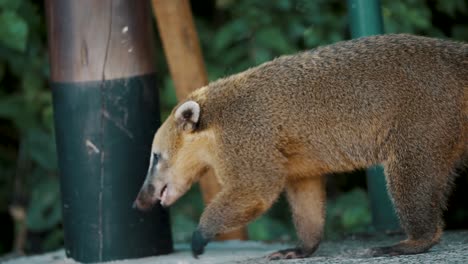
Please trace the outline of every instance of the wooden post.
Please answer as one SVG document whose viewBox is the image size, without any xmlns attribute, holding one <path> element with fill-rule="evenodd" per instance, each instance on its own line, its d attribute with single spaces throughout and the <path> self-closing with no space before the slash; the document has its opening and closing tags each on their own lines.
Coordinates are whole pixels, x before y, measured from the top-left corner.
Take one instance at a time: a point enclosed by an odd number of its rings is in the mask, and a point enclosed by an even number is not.
<svg viewBox="0 0 468 264">
<path fill-rule="evenodd" d="M 47 0 L 46 4 L 55 126 L 60 178 L 66 255 L 80 262 L 98 262 L 141 257 L 169 253 L 173 250 L 168 211 L 158 205 L 148 214 L 130 208 L 145 178 L 149 162 L 152 139 L 160 121 L 153 53 L 153 30 L 149 3 L 145 1 L 121 0 Z"/>
<path fill-rule="evenodd" d="M 188 0 L 153 0 L 153 9 L 156 16 L 159 31 L 162 41 L 164 50 L 169 66 L 170 72 L 174 82 L 176 90 L 176 94 L 179 100 L 185 98 L 191 91 L 204 86 L 208 83 L 207 75 L 191 11 L 190 5 Z M 205 204 L 208 204 L 219 191 L 220 187 L 212 170 L 210 170 L 201 178 L 200 183 Z M 245 227 L 226 234 L 221 235 L 217 238 L 221 240 L 234 239 L 247 239 L 247 233 Z"/>
</svg>

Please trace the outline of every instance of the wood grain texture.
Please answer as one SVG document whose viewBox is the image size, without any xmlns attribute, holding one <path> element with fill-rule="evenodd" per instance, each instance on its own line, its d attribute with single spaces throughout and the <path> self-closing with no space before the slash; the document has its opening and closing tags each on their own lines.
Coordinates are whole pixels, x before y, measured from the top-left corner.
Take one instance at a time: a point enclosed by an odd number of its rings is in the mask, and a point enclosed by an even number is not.
<svg viewBox="0 0 468 264">
<path fill-rule="evenodd" d="M 129 77 L 154 72 L 154 62 L 151 15 L 149 4 L 145 1 L 109 0 L 96 1 L 92 0 L 69 1 L 53 0 L 46 0 L 48 23 L 48 32 L 51 67 L 51 79 L 56 82 L 93 81 Z"/>
<path fill-rule="evenodd" d="M 196 30 L 194 25 L 190 7 L 188 1 L 184 0 L 153 0 L 153 6 L 157 21 L 159 31 L 162 41 L 165 54 L 169 65 L 169 69 L 174 81 L 177 96 L 180 100 L 186 97 L 190 92 L 207 84 L 208 80 Z"/>
<path fill-rule="evenodd" d="M 188 0 L 152 0 L 153 8 L 156 18 L 159 31 L 162 41 L 165 54 L 169 65 L 169 69 L 175 85 L 176 90 L 176 94 L 179 100 L 184 99 L 191 91 L 204 86 L 208 83 L 207 75 L 200 47 L 196 30 L 194 24 L 190 6 Z M 208 204 L 220 190 L 220 186 L 212 170 L 210 170 L 200 179 L 200 184 L 205 204 Z M 218 236 L 219 240 L 238 239 L 244 240 L 247 239 L 247 230 L 244 228 Z"/>
</svg>

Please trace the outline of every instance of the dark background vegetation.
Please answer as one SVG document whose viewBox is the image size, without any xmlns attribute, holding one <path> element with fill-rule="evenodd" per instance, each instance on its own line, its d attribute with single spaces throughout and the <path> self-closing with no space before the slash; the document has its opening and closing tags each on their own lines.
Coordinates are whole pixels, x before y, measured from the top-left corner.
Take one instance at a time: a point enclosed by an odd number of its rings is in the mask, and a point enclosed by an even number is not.
<svg viewBox="0 0 468 264">
<path fill-rule="evenodd" d="M 47 54 L 44 8 L 42 1 L 26 0 L 0 0 L 0 235 L 0 255 L 15 249 L 30 253 L 52 250 L 61 246 L 63 242 L 60 201 L 52 115 L 51 96 L 48 83 L 49 69 Z M 237 72 L 284 54 L 292 53 L 349 38 L 349 27 L 345 0 L 268 0 L 206 0 L 191 2 L 208 72 L 211 80 Z M 466 0 L 410 0 L 404 1 L 382 0 L 383 15 L 386 33 L 403 32 L 468 41 L 468 5 Z M 345 233 L 371 231 L 371 218 L 367 199 L 364 173 L 360 171 L 345 175 L 329 176 L 326 236 L 333 239 Z M 249 225 L 250 239 L 265 240 L 292 240 L 295 236 L 286 202 L 282 198 L 266 215 Z M 188 239 L 197 222 L 203 208 L 197 185 L 173 207 L 171 213 L 175 240 L 180 242 Z M 462 171 L 456 181 L 457 187 L 451 197 L 446 219 L 448 229 L 468 228 L 468 193 L 468 175 Z M 163 118 L 177 101 L 160 44 L 157 45 L 159 55 L 157 59 L 162 105 Z"/>
</svg>

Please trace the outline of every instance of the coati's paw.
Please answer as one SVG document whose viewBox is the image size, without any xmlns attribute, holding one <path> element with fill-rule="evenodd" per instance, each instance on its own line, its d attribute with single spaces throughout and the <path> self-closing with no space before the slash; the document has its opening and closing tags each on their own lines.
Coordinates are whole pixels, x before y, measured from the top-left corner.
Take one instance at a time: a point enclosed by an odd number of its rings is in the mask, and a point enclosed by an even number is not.
<svg viewBox="0 0 468 264">
<path fill-rule="evenodd" d="M 267 256 L 267 259 L 270 260 L 290 259 L 294 259 L 305 258 L 309 257 L 315 250 L 315 249 L 311 251 L 305 251 L 301 248 L 291 248 L 289 249 L 281 250 L 273 253 Z"/>
<path fill-rule="evenodd" d="M 194 258 L 198 258 L 198 256 L 204 253 L 204 249 L 207 244 L 209 241 L 209 239 L 204 237 L 201 231 L 197 229 L 193 234 L 192 237 L 191 247 L 193 256 Z"/>
<path fill-rule="evenodd" d="M 408 240 L 391 246 L 379 247 L 372 248 L 368 250 L 368 254 L 367 255 L 371 257 L 388 256 L 406 255 L 423 253 L 427 251 L 431 248 L 434 243 L 427 242 L 425 243 Z"/>
</svg>

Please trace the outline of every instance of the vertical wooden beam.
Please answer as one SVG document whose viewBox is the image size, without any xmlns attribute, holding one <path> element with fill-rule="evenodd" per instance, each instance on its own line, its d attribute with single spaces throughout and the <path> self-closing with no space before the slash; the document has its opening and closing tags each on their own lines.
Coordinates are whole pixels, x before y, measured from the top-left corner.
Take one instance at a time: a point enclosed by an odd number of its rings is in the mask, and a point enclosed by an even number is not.
<svg viewBox="0 0 468 264">
<path fill-rule="evenodd" d="M 170 72 L 174 82 L 178 99 L 181 100 L 187 96 L 190 92 L 196 89 L 207 85 L 208 81 L 207 75 L 191 11 L 190 5 L 188 0 L 152 0 L 153 8 L 166 57 L 169 65 Z M 219 191 L 220 187 L 212 170 L 210 170 L 201 178 L 200 183 L 205 204 L 208 204 Z M 247 233 L 245 227 L 238 230 L 225 234 L 219 236 L 218 239 L 224 240 L 229 239 L 247 239 Z"/>
<path fill-rule="evenodd" d="M 145 1 L 121 0 L 47 0 L 46 3 L 55 127 L 60 178 L 66 255 L 80 262 L 99 262 L 142 257 L 172 252 L 172 241 L 167 210 L 157 206 L 148 214 L 130 208 L 145 178 L 150 156 L 152 139 L 160 121 L 152 36 L 153 30 L 149 3 Z"/>
</svg>

